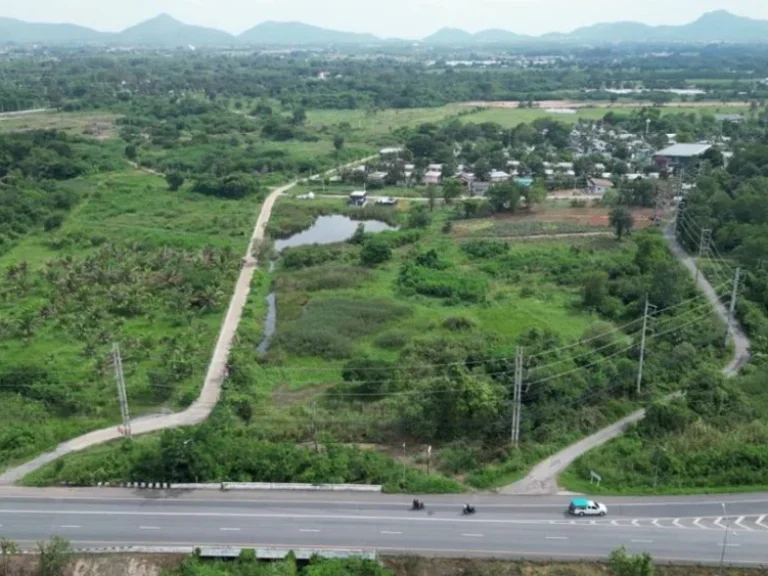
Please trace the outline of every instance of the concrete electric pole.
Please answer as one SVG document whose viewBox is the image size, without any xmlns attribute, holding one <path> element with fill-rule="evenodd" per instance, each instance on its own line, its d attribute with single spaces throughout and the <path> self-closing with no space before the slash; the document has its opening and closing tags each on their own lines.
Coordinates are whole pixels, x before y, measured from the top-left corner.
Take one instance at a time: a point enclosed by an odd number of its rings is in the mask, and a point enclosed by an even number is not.
<svg viewBox="0 0 768 576">
<path fill-rule="evenodd" d="M 646 343 L 646 337 L 649 315 L 649 311 L 651 308 L 656 309 L 656 306 L 649 303 L 648 295 L 646 295 L 644 311 L 640 356 L 638 370 L 636 391 L 639 396 L 641 391 L 645 353 Z"/>
<path fill-rule="evenodd" d="M 126 437 L 131 437 L 131 428 L 129 410 L 124 378 L 122 362 L 120 352 L 119 344 L 114 342 L 112 352 L 113 362 L 120 406 L 121 415 L 123 423 L 122 426 L 122 434 Z"/>
<path fill-rule="evenodd" d="M 734 275 L 732 291 L 729 312 L 727 318 L 726 326 L 725 345 L 727 346 L 730 338 L 730 334 L 733 321 L 738 293 L 738 289 L 741 275 L 741 268 L 737 268 Z"/>
<path fill-rule="evenodd" d="M 695 281 L 698 286 L 700 271 L 700 265 L 701 259 L 705 252 L 709 247 L 711 236 L 711 229 L 702 229 L 700 237 L 698 255 L 696 263 L 696 277 Z"/>
<path fill-rule="evenodd" d="M 511 438 L 513 445 L 517 448 L 519 445 L 520 430 L 521 408 L 522 385 L 523 375 L 523 347 L 518 347 L 516 352 L 515 361 L 514 384 L 513 392 L 512 415 L 512 425 Z"/>
</svg>

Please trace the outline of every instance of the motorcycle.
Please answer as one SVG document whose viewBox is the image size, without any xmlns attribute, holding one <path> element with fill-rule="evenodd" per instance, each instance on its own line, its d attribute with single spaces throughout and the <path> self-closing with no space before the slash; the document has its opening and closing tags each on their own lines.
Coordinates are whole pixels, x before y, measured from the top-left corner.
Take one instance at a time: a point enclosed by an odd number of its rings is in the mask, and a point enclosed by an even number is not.
<svg viewBox="0 0 768 576">
<path fill-rule="evenodd" d="M 465 504 L 465 505 L 462 511 L 463 515 L 470 515 L 475 514 L 476 510 L 475 507 L 469 504 Z"/>
<path fill-rule="evenodd" d="M 425 505 L 424 506 L 424 502 L 418 499 L 414 499 L 412 503 L 412 505 L 411 509 L 414 510 L 423 510 Z"/>
</svg>

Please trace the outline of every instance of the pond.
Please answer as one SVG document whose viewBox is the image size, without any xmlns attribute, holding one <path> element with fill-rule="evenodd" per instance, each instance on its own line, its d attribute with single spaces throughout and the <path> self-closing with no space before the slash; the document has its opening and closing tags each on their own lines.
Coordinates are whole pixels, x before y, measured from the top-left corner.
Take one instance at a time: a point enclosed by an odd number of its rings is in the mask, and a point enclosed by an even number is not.
<svg viewBox="0 0 768 576">
<path fill-rule="evenodd" d="M 311 227 L 286 239 L 275 241 L 275 250 L 279 253 L 287 248 L 315 244 L 330 244 L 342 242 L 351 238 L 360 224 L 364 225 L 365 233 L 376 233 L 397 229 L 385 223 L 375 220 L 356 221 L 342 215 L 319 216 Z M 266 299 L 268 308 L 265 322 L 264 337 L 258 348 L 259 353 L 264 354 L 268 351 L 271 339 L 276 331 L 277 317 L 275 292 L 271 292 Z M 269 263 L 269 272 L 274 271 L 274 260 Z"/>
<path fill-rule="evenodd" d="M 352 237 L 358 226 L 363 223 L 366 232 L 375 233 L 395 229 L 386 223 L 374 220 L 356 221 L 342 215 L 319 216 L 311 227 L 284 240 L 276 240 L 275 245 L 276 252 L 280 252 L 286 248 L 315 244 L 331 244 L 345 241 Z"/>
</svg>

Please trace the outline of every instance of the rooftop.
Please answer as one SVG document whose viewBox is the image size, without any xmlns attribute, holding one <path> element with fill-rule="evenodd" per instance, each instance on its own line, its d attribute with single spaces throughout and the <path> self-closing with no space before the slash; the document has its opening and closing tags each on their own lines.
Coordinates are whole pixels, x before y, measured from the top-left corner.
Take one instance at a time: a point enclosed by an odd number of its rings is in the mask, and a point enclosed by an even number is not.
<svg viewBox="0 0 768 576">
<path fill-rule="evenodd" d="M 695 157 L 703 154 L 711 148 L 711 144 L 674 144 L 655 153 L 656 156 L 677 157 Z"/>
</svg>

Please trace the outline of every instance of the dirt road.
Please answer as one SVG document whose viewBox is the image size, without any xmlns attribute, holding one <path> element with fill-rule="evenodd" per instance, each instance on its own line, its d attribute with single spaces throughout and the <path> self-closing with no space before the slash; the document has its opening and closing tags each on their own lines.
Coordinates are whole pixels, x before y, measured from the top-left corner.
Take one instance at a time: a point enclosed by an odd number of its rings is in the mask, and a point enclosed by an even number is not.
<svg viewBox="0 0 768 576">
<path fill-rule="evenodd" d="M 628 426 L 641 420 L 645 415 L 645 410 L 638 410 L 619 421 L 564 449 L 535 466 L 525 478 L 502 489 L 502 494 L 554 494 L 558 492 L 557 477 L 575 460 L 589 451 L 621 435 Z M 750 341 L 738 322 L 734 322 L 730 331 L 734 347 L 734 356 L 731 362 L 722 370 L 727 377 L 733 377 L 750 359 Z M 714 308 L 719 318 L 726 324 L 728 313 L 714 289 L 702 273 L 700 274 L 697 286 L 706 296 Z M 673 227 L 669 224 L 665 231 L 665 236 L 672 252 L 681 263 L 695 276 L 696 266 L 692 258 L 687 255 L 675 238 Z"/>
<path fill-rule="evenodd" d="M 549 100 L 549 101 L 537 101 L 538 109 L 568 109 L 591 108 L 629 108 L 652 107 L 654 103 L 647 101 L 621 101 L 614 103 L 606 101 Z M 749 103 L 734 101 L 723 102 L 715 101 L 696 101 L 694 102 L 672 102 L 666 103 L 661 107 L 674 108 L 727 107 L 747 107 Z M 487 108 L 501 108 L 512 109 L 520 107 L 520 101 L 473 101 L 461 103 L 461 106 Z"/>
</svg>

